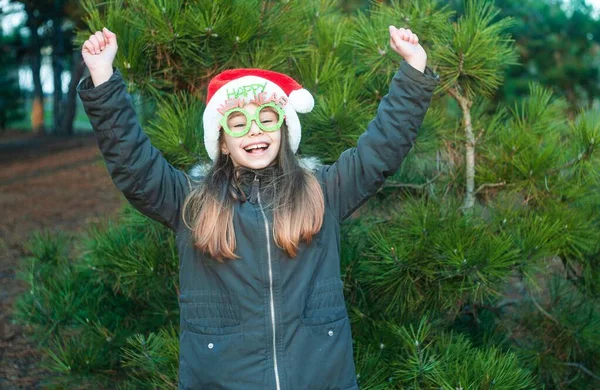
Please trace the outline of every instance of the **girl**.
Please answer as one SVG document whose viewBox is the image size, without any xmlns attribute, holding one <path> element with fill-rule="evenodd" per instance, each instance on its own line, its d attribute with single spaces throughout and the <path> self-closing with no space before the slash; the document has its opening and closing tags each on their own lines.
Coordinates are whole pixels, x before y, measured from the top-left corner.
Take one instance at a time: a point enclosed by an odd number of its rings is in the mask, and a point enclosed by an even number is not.
<svg viewBox="0 0 600 390">
<path fill-rule="evenodd" d="M 94 129 L 112 180 L 139 211 L 171 228 L 176 234 L 180 263 L 180 348 L 179 389 L 357 389 L 350 325 L 345 305 L 340 272 L 340 223 L 369 198 L 398 167 L 410 149 L 439 79 L 426 65 L 426 54 L 412 31 L 390 26 L 390 47 L 404 58 L 386 96 L 381 101 L 376 116 L 354 147 L 344 152 L 334 164 L 313 169 L 302 167 L 295 156 L 301 134 L 297 112 L 310 112 L 314 103 L 311 95 L 292 79 L 284 74 L 256 69 L 227 70 L 213 78 L 208 87 L 207 106 L 203 116 L 205 147 L 214 164 L 199 181 L 172 167 L 150 143 L 139 124 L 120 72 L 111 67 L 117 50 L 117 37 L 106 28 L 93 34 L 83 45 L 82 54 L 92 77 L 81 81 L 78 91 Z"/>
</svg>

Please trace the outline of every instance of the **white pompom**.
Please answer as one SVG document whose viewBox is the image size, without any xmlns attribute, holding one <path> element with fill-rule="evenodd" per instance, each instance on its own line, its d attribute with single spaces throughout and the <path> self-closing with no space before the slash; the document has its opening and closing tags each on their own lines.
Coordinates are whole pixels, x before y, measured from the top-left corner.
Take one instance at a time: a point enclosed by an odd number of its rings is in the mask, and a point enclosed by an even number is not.
<svg viewBox="0 0 600 390">
<path fill-rule="evenodd" d="M 313 110 L 314 104 L 314 98 L 308 90 L 304 89 L 299 89 L 291 92 L 289 96 L 289 102 L 293 107 L 296 112 L 301 113 L 307 113 Z"/>
</svg>

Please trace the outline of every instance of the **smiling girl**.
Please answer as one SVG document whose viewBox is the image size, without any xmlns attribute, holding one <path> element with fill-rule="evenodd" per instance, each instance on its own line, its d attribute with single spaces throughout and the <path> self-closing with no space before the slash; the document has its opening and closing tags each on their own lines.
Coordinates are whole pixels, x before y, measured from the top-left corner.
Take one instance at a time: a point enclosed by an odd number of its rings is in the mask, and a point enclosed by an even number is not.
<svg viewBox="0 0 600 390">
<path fill-rule="evenodd" d="M 180 261 L 180 344 L 179 389 L 357 389 L 350 324 L 345 304 L 340 273 L 340 225 L 396 171 L 411 148 L 439 79 L 426 65 L 427 56 L 414 32 L 389 26 L 391 48 L 405 59 L 391 82 L 389 93 L 382 98 L 376 115 L 354 148 L 344 151 L 335 163 L 317 168 L 305 168 L 295 155 L 301 139 L 301 126 L 297 113 L 311 112 L 314 104 L 313 96 L 288 75 L 261 69 L 232 69 L 216 75 L 209 84 L 203 120 L 204 144 L 212 162 L 209 171 L 194 179 L 169 164 L 142 131 L 120 72 L 112 67 L 117 50 L 117 37 L 107 29 L 94 33 L 82 46 L 83 57 L 92 77 L 82 81 L 78 89 L 114 183 L 137 209 L 175 231 Z"/>
</svg>

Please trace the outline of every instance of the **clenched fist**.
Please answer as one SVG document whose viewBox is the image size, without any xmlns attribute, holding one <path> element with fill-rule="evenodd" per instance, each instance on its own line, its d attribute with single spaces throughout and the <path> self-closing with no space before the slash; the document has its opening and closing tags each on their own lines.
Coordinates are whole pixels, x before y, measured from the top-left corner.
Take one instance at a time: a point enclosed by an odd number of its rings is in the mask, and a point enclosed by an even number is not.
<svg viewBox="0 0 600 390">
<path fill-rule="evenodd" d="M 108 80 L 113 72 L 113 64 L 118 48 L 116 35 L 104 27 L 102 31 L 97 31 L 86 40 L 82 46 L 82 54 L 84 61 L 90 72 L 94 85 L 97 86 Z"/>
<path fill-rule="evenodd" d="M 426 52 L 420 44 L 418 36 L 409 29 L 402 28 L 398 29 L 394 26 L 389 26 L 390 38 L 390 45 L 394 51 L 404 58 L 411 66 L 420 71 L 424 72 L 426 66 L 427 56 Z"/>
</svg>

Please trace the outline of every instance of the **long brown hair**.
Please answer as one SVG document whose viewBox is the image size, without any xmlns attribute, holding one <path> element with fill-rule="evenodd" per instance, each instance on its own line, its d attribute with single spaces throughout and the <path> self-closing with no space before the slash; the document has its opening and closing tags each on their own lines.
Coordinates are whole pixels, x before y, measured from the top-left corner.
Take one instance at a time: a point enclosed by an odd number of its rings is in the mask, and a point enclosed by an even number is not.
<svg viewBox="0 0 600 390">
<path fill-rule="evenodd" d="M 296 257 L 301 240 L 309 244 L 322 225 L 324 213 L 324 198 L 322 190 L 315 176 L 305 168 L 301 167 L 288 142 L 288 132 L 285 123 L 281 128 L 281 143 L 280 150 L 273 166 L 261 171 L 270 172 L 270 179 L 266 179 L 266 188 L 271 195 L 268 206 L 273 212 L 273 232 L 275 243 L 291 257 Z M 236 240 L 233 224 L 234 203 L 247 201 L 242 186 L 243 179 L 249 173 L 267 177 L 263 172 L 234 167 L 229 155 L 222 154 L 219 150 L 219 155 L 207 173 L 202 183 L 189 194 L 183 206 L 183 221 L 192 230 L 196 247 L 220 261 L 235 258 Z"/>
</svg>

